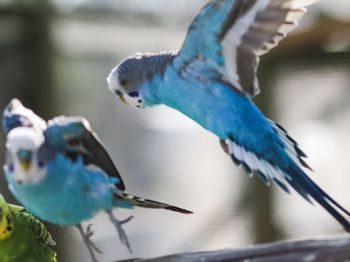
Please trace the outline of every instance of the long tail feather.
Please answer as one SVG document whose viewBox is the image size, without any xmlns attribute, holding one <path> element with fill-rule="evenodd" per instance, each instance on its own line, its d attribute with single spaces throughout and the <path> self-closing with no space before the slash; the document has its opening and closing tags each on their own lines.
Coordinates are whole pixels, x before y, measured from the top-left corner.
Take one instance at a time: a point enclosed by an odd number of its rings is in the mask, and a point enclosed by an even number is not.
<svg viewBox="0 0 350 262">
<path fill-rule="evenodd" d="M 290 172 L 292 179 L 289 183 L 296 191 L 300 192 L 304 192 L 304 194 L 308 195 L 317 202 L 324 208 L 343 226 L 346 231 L 350 233 L 350 222 L 344 215 L 348 216 L 350 219 L 350 212 L 343 207 L 338 203 L 323 190 L 314 182 L 297 166 L 293 165 Z"/>
<path fill-rule="evenodd" d="M 230 140 L 225 141 L 221 139 L 220 143 L 226 153 L 229 154 L 236 164 L 243 166 L 248 174 L 253 172 L 263 179 L 266 184 L 270 184 L 270 181 L 274 181 L 278 185 L 287 192 L 289 192 L 287 185 L 288 184 L 305 199 L 311 203 L 313 199 L 318 203 L 343 226 L 346 231 L 350 233 L 350 212 L 344 208 L 309 178 L 303 170 L 303 168 L 309 168 L 301 162 L 304 154 L 300 154 L 301 150 L 297 150 L 298 146 L 296 142 L 291 142 L 293 141 L 283 129 L 279 127 L 279 135 L 283 138 L 285 143 L 289 143 L 293 146 L 285 149 L 285 151 L 290 158 L 290 161 L 288 167 L 280 168 L 278 166 L 274 165 L 260 157 L 260 158 L 253 153 L 244 149 L 243 147 Z"/>
<path fill-rule="evenodd" d="M 182 208 L 167 204 L 151 200 L 145 199 L 122 192 L 117 192 L 113 194 L 118 199 L 126 201 L 132 205 L 147 208 L 160 209 L 164 209 L 185 214 L 192 214 L 193 212 Z"/>
</svg>

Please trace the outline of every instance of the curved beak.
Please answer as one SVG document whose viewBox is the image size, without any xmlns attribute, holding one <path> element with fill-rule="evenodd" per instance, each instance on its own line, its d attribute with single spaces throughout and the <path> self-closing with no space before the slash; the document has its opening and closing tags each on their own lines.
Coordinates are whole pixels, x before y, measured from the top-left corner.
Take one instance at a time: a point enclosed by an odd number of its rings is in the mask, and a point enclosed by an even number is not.
<svg viewBox="0 0 350 262">
<path fill-rule="evenodd" d="M 29 169 L 31 165 L 32 156 L 32 152 L 27 150 L 20 150 L 17 154 L 18 156 L 20 165 L 23 170 L 27 172 Z"/>
<path fill-rule="evenodd" d="M 123 95 L 118 95 L 119 99 L 124 103 L 127 104 L 125 99 Z"/>
</svg>

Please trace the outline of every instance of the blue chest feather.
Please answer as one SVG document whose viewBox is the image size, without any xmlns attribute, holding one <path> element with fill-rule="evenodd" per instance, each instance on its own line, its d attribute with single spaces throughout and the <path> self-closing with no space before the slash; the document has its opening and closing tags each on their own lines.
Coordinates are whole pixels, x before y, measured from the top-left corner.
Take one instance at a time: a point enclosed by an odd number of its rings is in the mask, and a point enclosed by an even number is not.
<svg viewBox="0 0 350 262">
<path fill-rule="evenodd" d="M 176 70 L 170 68 L 163 77 L 159 76 L 154 78 L 152 82 L 145 83 L 141 90 L 147 105 L 162 103 L 167 105 L 181 112 L 190 117 L 201 125 L 221 138 L 225 139 L 230 137 L 235 134 L 245 135 L 244 133 L 250 130 L 254 131 L 254 136 L 265 131 L 263 126 L 267 125 L 265 118 L 248 97 L 232 90 L 222 82 L 211 80 L 207 78 L 201 78 L 197 77 L 189 78 L 185 72 L 183 76 L 177 74 Z"/>
<path fill-rule="evenodd" d="M 120 207 L 130 208 L 130 206 L 122 202 L 117 202 L 113 197 L 113 192 L 116 190 L 113 184 L 116 182 L 116 178 L 110 178 L 101 171 L 97 170 L 92 170 L 85 168 L 80 158 L 75 162 L 73 162 L 62 155 L 58 154 L 55 159 L 51 160 L 46 163 L 46 174 L 44 178 L 37 183 L 27 184 L 17 184 L 13 178 L 11 173 L 5 168 L 6 177 L 9 183 L 10 189 L 17 199 L 31 212 L 39 217 L 52 223 L 64 225 L 71 225 L 78 224 L 84 220 L 90 219 L 99 211 L 119 206 Z"/>
<path fill-rule="evenodd" d="M 230 139 L 243 146 L 248 150 L 262 156 L 267 160 L 273 162 L 278 162 L 282 166 L 286 164 L 287 159 L 280 156 L 284 156 L 283 147 L 280 140 L 265 117 L 249 98 L 239 93 L 234 91 L 223 82 L 216 80 L 211 75 L 216 73 L 210 70 L 207 73 L 205 66 L 198 64 L 196 69 L 191 72 L 189 68 L 179 73 L 170 65 L 163 76 L 157 76 L 151 81 L 144 84 L 141 89 L 146 105 L 152 105 L 162 103 L 171 107 L 183 113 L 222 139 Z M 196 76 L 193 72 L 199 72 Z"/>
</svg>

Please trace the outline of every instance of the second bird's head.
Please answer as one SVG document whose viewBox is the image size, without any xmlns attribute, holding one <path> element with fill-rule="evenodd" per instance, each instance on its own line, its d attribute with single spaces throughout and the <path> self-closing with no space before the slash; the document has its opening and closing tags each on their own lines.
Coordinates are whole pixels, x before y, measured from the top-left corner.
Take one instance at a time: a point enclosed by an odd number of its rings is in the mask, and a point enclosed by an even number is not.
<svg viewBox="0 0 350 262">
<path fill-rule="evenodd" d="M 169 65 L 177 55 L 179 51 L 164 51 L 166 52 L 153 53 L 138 53 L 125 59 L 112 70 L 107 79 L 109 89 L 113 92 L 125 103 L 137 108 L 142 108 L 159 103 L 158 99 L 154 93 L 150 96 L 150 92 L 145 92 L 144 87 L 148 84 L 149 87 L 154 84 L 154 79 L 156 79 L 164 74 Z"/>
<path fill-rule="evenodd" d="M 144 56 L 140 54 L 137 54 L 128 58 L 127 58 L 115 67 L 111 72 L 107 78 L 108 88 L 117 95 L 121 101 L 133 107 L 138 108 L 143 108 L 144 106 L 143 99 L 141 94 L 140 89 L 142 85 L 147 79 L 144 61 Z"/>
<path fill-rule="evenodd" d="M 44 142 L 44 138 L 43 134 L 36 129 L 27 127 L 19 127 L 10 131 L 7 137 L 6 150 L 7 150 L 6 161 L 6 166 L 9 173 L 18 184 L 35 183 L 41 180 L 45 175 L 45 171 L 41 160 L 39 155 L 40 149 Z"/>
</svg>

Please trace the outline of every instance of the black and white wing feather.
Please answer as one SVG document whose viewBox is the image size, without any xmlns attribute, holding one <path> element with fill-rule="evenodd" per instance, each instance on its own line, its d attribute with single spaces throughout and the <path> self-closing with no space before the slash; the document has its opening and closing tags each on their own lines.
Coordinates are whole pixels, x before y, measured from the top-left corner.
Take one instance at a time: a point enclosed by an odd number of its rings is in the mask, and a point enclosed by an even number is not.
<svg viewBox="0 0 350 262">
<path fill-rule="evenodd" d="M 146 208 L 159 209 L 164 209 L 168 210 L 185 214 L 191 214 L 194 212 L 179 207 L 164 203 L 135 196 L 122 192 L 116 192 L 114 195 L 116 198 L 127 202 L 132 205 Z"/>
<path fill-rule="evenodd" d="M 74 159 L 81 155 L 86 165 L 94 165 L 102 170 L 111 177 L 116 177 L 119 181 L 115 186 L 120 190 L 125 190 L 125 186 L 121 177 L 113 161 L 102 143 L 95 132 L 91 128 L 89 122 L 85 119 L 81 117 L 58 117 L 49 121 L 47 130 L 45 131 L 45 135 L 58 150 L 63 150 L 65 154 Z M 50 136 L 51 132 L 54 134 Z"/>
<path fill-rule="evenodd" d="M 199 60 L 214 70 L 218 71 L 224 80 L 232 85 L 233 88 L 239 90 L 248 96 L 254 96 L 259 93 L 258 81 L 256 75 L 259 62 L 259 57 L 266 53 L 278 44 L 291 31 L 296 27 L 298 22 L 306 12 L 305 7 L 317 1 L 318 0 L 214 0 L 205 6 L 192 23 L 189 29 L 187 37 L 179 55 L 174 62 L 175 66 L 180 70 L 185 70 L 188 65 Z"/>
</svg>

